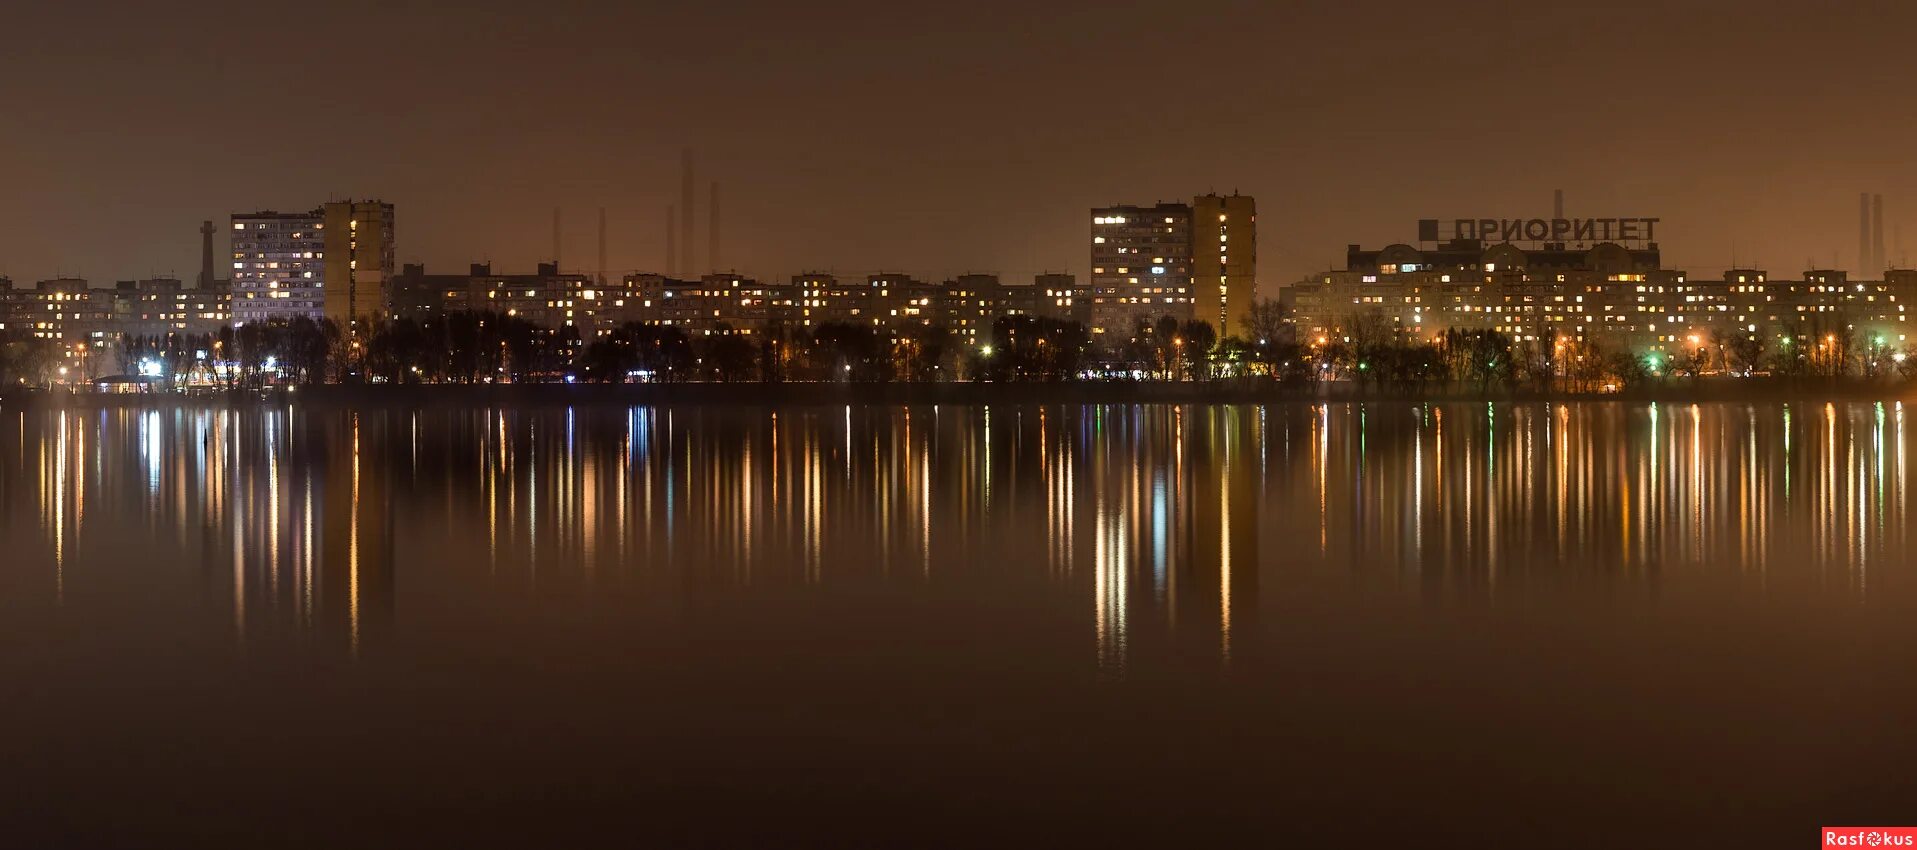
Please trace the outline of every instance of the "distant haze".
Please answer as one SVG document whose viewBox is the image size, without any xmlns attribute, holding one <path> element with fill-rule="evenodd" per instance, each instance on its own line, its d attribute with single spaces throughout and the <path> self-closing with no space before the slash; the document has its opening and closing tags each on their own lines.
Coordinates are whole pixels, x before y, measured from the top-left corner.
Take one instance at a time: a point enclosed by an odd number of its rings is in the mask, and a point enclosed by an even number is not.
<svg viewBox="0 0 1917 850">
<path fill-rule="evenodd" d="M 901 270 L 933 278 L 978 269 L 1021 279 L 1044 269 L 1086 273 L 1088 207 L 1236 190 L 1258 196 L 1263 290 L 1340 261 L 1345 244 L 1415 240 L 1418 218 L 1547 216 L 1557 187 L 1571 216 L 1656 216 L 1667 265 L 1709 275 L 1737 261 L 1795 276 L 1806 264 L 1855 266 L 1858 192 L 1885 194 L 1886 252 L 1897 265 L 1917 235 L 1917 99 L 1906 50 L 1917 4 L 1739 2 L 1483 3 L 967 3 L 342 2 L 290 6 L 262 3 L 24 3 L 7 11 L 7 74 L 0 90 L 0 272 L 22 282 L 66 273 L 96 281 L 198 272 L 198 222 L 239 210 L 308 208 L 331 197 L 378 197 L 398 204 L 399 258 L 453 271 L 489 259 L 502 271 L 528 271 L 551 253 L 552 208 L 564 207 L 565 266 L 596 266 L 598 208 L 607 208 L 611 268 L 662 268 L 666 206 L 678 200 L 680 150 L 697 151 L 700 241 L 705 238 L 707 180 L 724 184 L 723 264 L 769 278 L 808 269 Z"/>
</svg>

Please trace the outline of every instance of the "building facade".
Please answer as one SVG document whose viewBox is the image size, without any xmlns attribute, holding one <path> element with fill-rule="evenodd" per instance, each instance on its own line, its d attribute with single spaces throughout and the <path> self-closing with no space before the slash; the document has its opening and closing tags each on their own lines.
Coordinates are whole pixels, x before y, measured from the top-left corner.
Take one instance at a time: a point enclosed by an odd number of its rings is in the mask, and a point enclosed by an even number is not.
<svg viewBox="0 0 1917 850">
<path fill-rule="evenodd" d="M 500 274 L 488 264 L 471 264 L 466 274 L 428 274 L 423 264 L 406 264 L 390 282 L 391 309 L 397 317 L 428 321 L 453 313 L 495 312 L 521 318 L 548 329 L 576 328 L 581 339 L 590 339 L 626 304 L 616 291 L 599 291 L 588 274 L 561 274 L 556 264 L 540 263 L 532 274 Z"/>
<path fill-rule="evenodd" d="M 323 316 L 325 258 L 324 221 L 320 210 L 296 213 L 262 212 L 235 214 L 231 217 L 232 268 L 231 273 L 232 322 L 237 326 L 253 322 L 284 321 L 299 317 L 318 319 Z"/>
<path fill-rule="evenodd" d="M 1195 198 L 1193 203 L 1191 253 L 1195 317 L 1212 324 L 1219 337 L 1244 336 L 1251 303 L 1256 293 L 1257 236 L 1255 199 L 1235 193 L 1229 196 L 1209 194 Z"/>
<path fill-rule="evenodd" d="M 394 275 L 394 205 L 377 201 L 330 202 L 310 211 L 289 213 L 270 211 L 234 214 L 231 218 L 232 255 L 231 296 L 232 323 L 237 326 L 253 322 L 285 321 L 300 317 L 316 320 L 330 318 L 346 330 L 354 317 L 375 320 L 391 314 L 391 280 Z"/>
<path fill-rule="evenodd" d="M 391 279 L 394 275 L 394 206 L 377 200 L 328 202 L 321 209 L 324 258 L 322 281 L 323 315 L 338 325 L 347 334 L 363 334 L 370 326 L 392 315 Z"/>
<path fill-rule="evenodd" d="M 1449 239 L 1424 248 L 1401 243 L 1373 251 L 1350 245 L 1345 269 L 1314 274 L 1281 294 L 1302 339 L 1312 343 L 1351 342 L 1353 334 L 1384 333 L 1401 340 L 1434 338 L 1450 330 L 1499 332 L 1517 343 L 1593 343 L 1609 349 L 1641 352 L 1681 352 L 1742 334 L 1785 345 L 1841 337 L 1901 350 L 1909 341 L 1908 307 L 1917 297 L 1917 271 L 1889 270 L 1880 281 L 1858 281 L 1839 270 L 1809 270 L 1799 280 L 1779 279 L 1760 269 L 1730 269 L 1717 278 L 1695 279 L 1682 270 L 1665 268 L 1656 242 L 1599 242 L 1585 246 L 1546 242 L 1528 246 L 1468 239 Z"/>
<path fill-rule="evenodd" d="M 185 287 L 181 281 L 170 277 L 117 282 L 111 296 L 115 329 L 121 334 L 158 339 L 176 335 L 211 336 L 230 323 L 230 291 L 215 288 Z"/>
<path fill-rule="evenodd" d="M 1193 207 L 1180 203 L 1160 203 L 1153 206 L 1117 206 L 1091 209 L 1091 268 L 1087 322 L 1093 342 L 1109 347 L 1120 345 L 1136 337 L 1139 327 L 1167 316 L 1183 321 L 1193 317 L 1192 265 Z"/>
</svg>

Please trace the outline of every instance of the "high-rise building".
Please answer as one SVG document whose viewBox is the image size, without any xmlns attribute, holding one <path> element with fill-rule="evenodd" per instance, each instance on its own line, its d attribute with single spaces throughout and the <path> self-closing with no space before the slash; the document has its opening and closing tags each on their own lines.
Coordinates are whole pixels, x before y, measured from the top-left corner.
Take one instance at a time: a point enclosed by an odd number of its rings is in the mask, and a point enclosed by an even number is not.
<svg viewBox="0 0 1917 850">
<path fill-rule="evenodd" d="M 1134 338 L 1141 325 L 1169 316 L 1181 321 L 1192 318 L 1192 206 L 1180 203 L 1160 203 L 1153 206 L 1119 206 L 1091 209 L 1091 268 L 1088 319 L 1093 342 L 1108 346 L 1120 345 Z"/>
<path fill-rule="evenodd" d="M 1208 194 L 1194 198 L 1192 224 L 1192 258 L 1195 317 L 1212 324 L 1219 338 L 1244 335 L 1251 300 L 1256 292 L 1256 207 L 1253 197 L 1235 194 L 1228 196 Z"/>
<path fill-rule="evenodd" d="M 337 324 L 343 333 L 364 333 L 369 324 L 389 317 L 392 310 L 391 281 L 397 271 L 394 265 L 394 208 L 392 204 L 375 201 L 328 202 L 322 209 L 325 259 L 323 283 L 324 315 Z"/>
<path fill-rule="evenodd" d="M 231 303 L 233 325 L 306 317 L 318 320 L 323 314 L 323 279 L 326 248 L 323 236 L 323 217 L 320 210 L 287 214 L 269 211 L 231 215 L 232 254 Z"/>
</svg>

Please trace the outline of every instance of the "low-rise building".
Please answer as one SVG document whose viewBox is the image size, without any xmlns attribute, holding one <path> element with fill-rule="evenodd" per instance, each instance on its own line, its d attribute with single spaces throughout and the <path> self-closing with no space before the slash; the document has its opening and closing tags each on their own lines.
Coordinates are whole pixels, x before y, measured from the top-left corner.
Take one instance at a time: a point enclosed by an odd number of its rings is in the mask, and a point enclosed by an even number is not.
<svg viewBox="0 0 1917 850">
<path fill-rule="evenodd" d="M 1683 270 L 1664 268 L 1657 243 L 1622 244 L 1608 241 L 1573 248 L 1558 242 L 1526 247 L 1511 243 L 1485 244 L 1477 239 L 1451 239 L 1425 249 L 1401 243 L 1373 251 L 1350 245 L 1344 270 L 1315 273 L 1280 295 L 1305 341 L 1348 341 L 1354 333 L 1384 332 L 1401 339 L 1434 338 L 1450 330 L 1499 332 L 1518 343 L 1593 341 L 1618 350 L 1681 351 L 1739 334 L 1760 336 L 1767 340 L 1856 335 L 1861 343 L 1901 348 L 1910 341 L 1907 308 L 1917 296 L 1917 271 L 1890 270 L 1882 281 L 1854 281 L 1842 270 L 1809 270 L 1798 280 L 1779 280 L 1760 269 L 1730 269 L 1717 279 L 1694 279 Z"/>
</svg>

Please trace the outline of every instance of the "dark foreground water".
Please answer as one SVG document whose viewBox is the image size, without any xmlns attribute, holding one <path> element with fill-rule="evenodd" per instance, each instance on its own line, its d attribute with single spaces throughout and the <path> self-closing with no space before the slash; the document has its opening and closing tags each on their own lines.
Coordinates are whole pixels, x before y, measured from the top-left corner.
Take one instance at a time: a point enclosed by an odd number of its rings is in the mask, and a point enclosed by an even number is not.
<svg viewBox="0 0 1917 850">
<path fill-rule="evenodd" d="M 345 411 L 41 411 L 0 415 L 0 844 L 25 846 L 240 842 L 273 845 L 661 843 L 1189 843 L 1228 837 L 1366 846 L 1390 837 L 1556 846 L 1813 845 L 1818 824 L 1917 822 L 1917 578 L 1910 530 L 1906 410 L 1885 405 L 1379 405 Z"/>
</svg>

